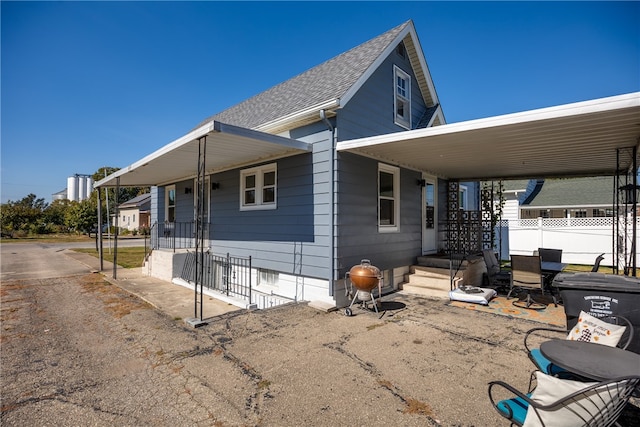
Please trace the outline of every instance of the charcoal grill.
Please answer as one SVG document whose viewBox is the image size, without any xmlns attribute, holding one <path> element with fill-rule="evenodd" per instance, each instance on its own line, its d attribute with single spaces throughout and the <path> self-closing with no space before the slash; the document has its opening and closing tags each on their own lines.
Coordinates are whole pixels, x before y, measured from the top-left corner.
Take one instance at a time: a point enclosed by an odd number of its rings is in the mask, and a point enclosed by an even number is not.
<svg viewBox="0 0 640 427">
<path fill-rule="evenodd" d="M 345 315 L 352 316 L 352 308 L 356 301 L 360 301 L 361 308 L 369 310 L 368 304 L 371 302 L 376 313 L 378 313 L 378 307 L 372 290 L 377 286 L 378 288 L 378 298 L 381 294 L 382 275 L 379 269 L 371 264 L 370 260 L 364 258 L 360 264 L 352 267 L 346 276 L 350 285 L 347 289 L 347 296 L 352 296 L 351 304 L 345 310 Z"/>
</svg>

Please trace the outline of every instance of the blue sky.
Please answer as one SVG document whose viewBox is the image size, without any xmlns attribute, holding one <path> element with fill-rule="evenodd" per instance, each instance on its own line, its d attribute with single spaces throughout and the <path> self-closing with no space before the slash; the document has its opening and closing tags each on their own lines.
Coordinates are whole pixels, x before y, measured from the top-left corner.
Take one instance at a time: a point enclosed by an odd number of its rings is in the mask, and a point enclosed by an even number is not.
<svg viewBox="0 0 640 427">
<path fill-rule="evenodd" d="M 449 123 L 640 91 L 640 2 L 176 2 L 1 2 L 1 201 L 18 200 L 32 192 L 50 202 L 52 193 L 65 189 L 67 177 L 76 173 L 92 173 L 103 166 L 124 167 L 188 132 L 202 120 L 413 18 L 448 124 Z"/>
</svg>

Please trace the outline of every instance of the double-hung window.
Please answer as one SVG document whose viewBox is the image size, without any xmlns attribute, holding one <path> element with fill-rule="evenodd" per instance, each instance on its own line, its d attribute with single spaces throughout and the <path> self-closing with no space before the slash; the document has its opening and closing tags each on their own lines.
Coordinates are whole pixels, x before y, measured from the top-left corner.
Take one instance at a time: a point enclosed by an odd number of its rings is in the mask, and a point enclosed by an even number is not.
<svg viewBox="0 0 640 427">
<path fill-rule="evenodd" d="M 393 232 L 399 230 L 400 194 L 400 172 L 399 168 L 384 164 L 379 164 L 378 171 L 378 226 L 379 232 Z"/>
<path fill-rule="evenodd" d="M 262 209 L 276 209 L 277 185 L 277 167 L 276 162 L 258 167 L 242 170 L 240 174 L 241 184 L 240 206 L 241 210 Z"/>
<path fill-rule="evenodd" d="M 409 75 L 396 66 L 394 66 L 394 123 L 407 129 L 411 129 L 411 113 L 410 109 L 411 99 L 411 79 Z"/>
</svg>

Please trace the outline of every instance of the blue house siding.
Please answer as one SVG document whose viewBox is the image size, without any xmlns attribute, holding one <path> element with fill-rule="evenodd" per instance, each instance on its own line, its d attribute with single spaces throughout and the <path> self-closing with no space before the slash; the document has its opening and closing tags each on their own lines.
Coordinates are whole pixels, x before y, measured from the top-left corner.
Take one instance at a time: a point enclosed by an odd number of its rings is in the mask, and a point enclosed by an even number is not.
<svg viewBox="0 0 640 427">
<path fill-rule="evenodd" d="M 211 193 L 211 229 L 212 251 L 216 253 L 230 253 L 236 256 L 250 256 L 255 267 L 329 280 L 331 266 L 330 217 L 330 184 L 328 168 L 330 163 L 330 133 L 326 131 L 299 138 L 314 142 L 314 153 L 298 155 L 277 160 L 277 209 L 240 211 L 240 168 L 212 175 L 211 181 L 220 183 L 220 188 Z"/>
<path fill-rule="evenodd" d="M 371 76 L 352 98 L 337 114 L 337 122 L 339 130 L 338 136 L 340 141 L 402 131 L 406 129 L 394 123 L 394 74 L 393 67 L 396 65 L 411 76 L 411 103 L 412 126 L 415 127 L 427 108 L 425 104 L 409 61 L 393 52 Z"/>
<path fill-rule="evenodd" d="M 378 220 L 377 205 L 378 201 L 377 186 L 378 161 L 347 153 L 339 153 L 340 175 L 340 189 L 338 207 L 338 265 L 341 277 L 354 265 L 359 263 L 361 259 L 370 259 L 374 265 L 384 270 L 413 264 L 421 251 L 421 187 L 415 184 L 420 177 L 420 172 L 400 169 L 400 224 L 399 231 L 382 233 L 378 232 Z"/>
</svg>

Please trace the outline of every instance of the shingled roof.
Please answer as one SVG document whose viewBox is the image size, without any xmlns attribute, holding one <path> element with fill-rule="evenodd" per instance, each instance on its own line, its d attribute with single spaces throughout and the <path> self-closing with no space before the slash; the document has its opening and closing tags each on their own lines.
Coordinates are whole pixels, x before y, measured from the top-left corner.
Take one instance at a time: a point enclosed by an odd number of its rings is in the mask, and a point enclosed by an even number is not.
<svg viewBox="0 0 640 427">
<path fill-rule="evenodd" d="M 319 120 L 317 112 L 321 109 L 329 110 L 338 108 L 346 103 L 352 94 L 353 89 L 362 83 L 362 79 L 384 54 L 397 45 L 403 38 L 407 38 L 407 50 L 414 66 L 419 83 L 429 105 L 434 105 L 437 101 L 428 71 L 426 67 L 412 21 L 410 20 L 391 30 L 267 90 L 204 120 L 196 128 L 214 120 L 241 127 L 275 133 L 284 129 L 277 124 L 289 118 L 295 118 L 308 111 L 313 121 Z"/>
<path fill-rule="evenodd" d="M 532 207 L 557 207 L 580 206 L 594 206 L 598 205 L 611 206 L 613 203 L 613 177 L 588 177 L 586 178 L 554 179 L 546 179 L 537 195 L 526 204 L 521 205 L 523 208 Z"/>
</svg>

